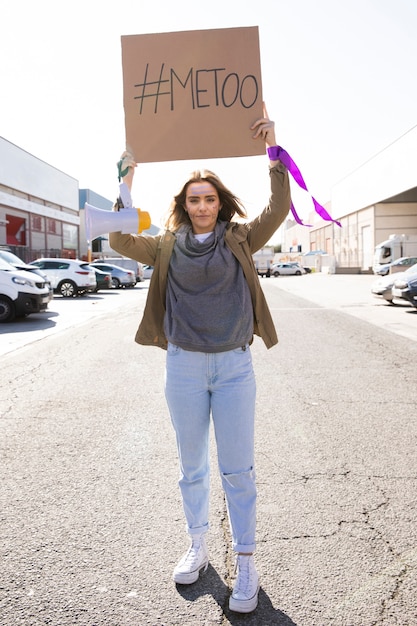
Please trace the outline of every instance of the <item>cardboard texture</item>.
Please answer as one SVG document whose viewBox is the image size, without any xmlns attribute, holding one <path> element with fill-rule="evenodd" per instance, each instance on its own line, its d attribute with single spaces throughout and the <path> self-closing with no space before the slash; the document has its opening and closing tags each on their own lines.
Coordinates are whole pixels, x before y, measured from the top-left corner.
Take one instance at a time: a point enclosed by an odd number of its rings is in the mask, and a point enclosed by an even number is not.
<svg viewBox="0 0 417 626">
<path fill-rule="evenodd" d="M 258 155 L 266 153 L 263 141 L 253 140 L 250 126 L 262 116 L 262 91 L 258 27 L 239 28 L 176 32 L 125 36 L 121 37 L 123 71 L 126 142 L 138 162 L 154 162 Z"/>
</svg>

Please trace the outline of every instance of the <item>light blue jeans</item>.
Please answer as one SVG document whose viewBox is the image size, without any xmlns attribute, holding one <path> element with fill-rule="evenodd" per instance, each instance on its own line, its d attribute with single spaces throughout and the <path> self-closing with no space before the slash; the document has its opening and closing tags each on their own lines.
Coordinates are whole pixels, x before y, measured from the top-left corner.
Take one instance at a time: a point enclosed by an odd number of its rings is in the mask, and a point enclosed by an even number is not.
<svg viewBox="0 0 417 626">
<path fill-rule="evenodd" d="M 208 531 L 209 505 L 209 438 L 210 416 L 212 416 L 217 447 L 218 465 L 225 494 L 234 550 L 238 552 L 253 552 L 255 548 L 256 514 L 256 489 L 254 459 L 254 424 L 256 385 L 249 345 L 222 353 L 204 353 L 187 351 L 168 343 L 166 362 L 165 395 L 176 435 L 180 466 L 180 486 L 188 534 L 199 534 Z"/>
</svg>

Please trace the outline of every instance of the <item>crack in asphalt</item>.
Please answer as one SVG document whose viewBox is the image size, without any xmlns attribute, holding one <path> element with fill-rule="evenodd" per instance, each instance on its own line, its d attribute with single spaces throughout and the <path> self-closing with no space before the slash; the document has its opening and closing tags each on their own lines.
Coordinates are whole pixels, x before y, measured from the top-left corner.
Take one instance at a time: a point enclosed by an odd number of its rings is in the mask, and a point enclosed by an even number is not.
<svg viewBox="0 0 417 626">
<path fill-rule="evenodd" d="M 372 626 L 385 624 L 386 615 L 389 615 L 390 603 L 394 602 L 401 594 L 401 590 L 407 579 L 407 575 L 413 575 L 415 568 L 407 562 L 407 556 L 397 552 L 391 542 L 386 538 L 384 534 L 372 521 L 373 514 L 390 507 L 390 499 L 386 492 L 378 485 L 374 485 L 375 489 L 380 495 L 380 501 L 374 505 L 363 509 L 359 514 L 358 518 L 340 520 L 337 524 L 337 528 L 331 532 L 318 534 L 303 533 L 294 535 L 281 535 L 276 538 L 282 541 L 295 541 L 307 539 L 327 539 L 335 536 L 343 529 L 355 525 L 360 525 L 368 529 L 373 536 L 381 541 L 386 547 L 393 560 L 387 567 L 373 575 L 368 582 L 344 599 L 340 606 L 349 604 L 359 595 L 367 592 L 378 584 L 381 579 L 392 580 L 392 585 L 385 598 L 380 601 L 380 609 L 377 621 L 373 622 Z M 372 480 L 394 480 L 413 481 L 417 480 L 417 476 L 391 476 L 356 474 L 349 469 L 342 472 L 319 472 L 312 474 L 304 474 L 289 481 L 284 481 L 280 484 L 289 485 L 299 483 L 306 484 L 312 481 L 343 479 L 350 480 L 357 478 Z M 347 534 L 357 541 L 359 536 Z M 411 555 L 417 552 L 414 548 Z"/>
</svg>

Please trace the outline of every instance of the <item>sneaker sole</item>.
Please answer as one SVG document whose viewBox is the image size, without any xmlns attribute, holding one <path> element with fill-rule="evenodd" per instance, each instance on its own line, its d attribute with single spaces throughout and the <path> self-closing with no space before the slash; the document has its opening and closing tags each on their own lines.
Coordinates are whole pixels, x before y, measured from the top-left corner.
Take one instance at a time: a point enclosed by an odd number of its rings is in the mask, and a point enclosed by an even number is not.
<svg viewBox="0 0 417 626">
<path fill-rule="evenodd" d="M 180 584 L 186 585 L 191 584 L 197 581 L 199 577 L 201 572 L 205 573 L 208 567 L 208 560 L 202 564 L 198 569 L 192 572 L 188 573 L 183 573 L 173 574 L 173 579 L 175 583 Z"/>
<path fill-rule="evenodd" d="M 258 604 L 258 596 L 260 587 L 258 586 L 256 593 L 253 597 L 247 600 L 237 600 L 231 596 L 229 602 L 229 610 L 240 613 L 249 613 L 255 610 Z"/>
</svg>

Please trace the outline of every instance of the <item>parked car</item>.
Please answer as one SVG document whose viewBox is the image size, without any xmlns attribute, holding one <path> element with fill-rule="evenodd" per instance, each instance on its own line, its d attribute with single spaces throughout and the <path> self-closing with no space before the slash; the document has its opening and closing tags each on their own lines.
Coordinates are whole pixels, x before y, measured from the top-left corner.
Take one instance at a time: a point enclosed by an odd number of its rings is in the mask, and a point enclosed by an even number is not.
<svg viewBox="0 0 417 626">
<path fill-rule="evenodd" d="M 401 278 L 396 277 L 392 288 L 392 295 L 394 299 L 398 298 L 402 301 L 408 301 L 413 307 L 417 308 L 417 263 L 401 275 Z"/>
<path fill-rule="evenodd" d="M 87 293 L 95 292 L 96 287 L 96 279 L 94 269 L 86 262 L 79 260 L 59 258 L 41 258 L 29 264 L 40 269 L 46 274 L 51 283 L 53 289 L 55 293 L 60 294 L 64 297 L 73 297 Z"/>
<path fill-rule="evenodd" d="M 102 263 L 100 264 L 109 264 L 120 267 L 126 270 L 131 270 L 134 274 L 136 278 L 136 282 L 142 282 L 144 279 L 144 273 L 142 264 L 132 259 L 121 257 L 110 257 L 103 259 L 95 259 L 94 264 Z"/>
<path fill-rule="evenodd" d="M 0 258 L 0 322 L 11 322 L 17 317 L 25 316 L 32 313 L 39 313 L 47 308 L 49 301 L 49 289 L 44 279 L 35 273 L 17 269 L 12 265 Z"/>
<path fill-rule="evenodd" d="M 105 271 L 97 267 L 93 267 L 96 277 L 96 285 L 95 292 L 105 289 L 111 289 L 113 288 L 111 272 Z"/>
<path fill-rule="evenodd" d="M 402 257 L 388 264 L 383 265 L 379 267 L 379 268 L 375 273 L 379 275 L 385 276 L 391 273 L 401 272 L 406 270 L 417 263 L 417 257 Z"/>
<path fill-rule="evenodd" d="M 387 302 L 391 304 L 395 304 L 393 293 L 392 293 L 395 282 L 409 275 L 414 275 L 417 271 L 417 263 L 404 272 L 385 275 L 386 276 L 381 276 L 375 280 L 371 287 L 371 291 L 373 295 L 384 298 Z"/>
<path fill-rule="evenodd" d="M 53 290 L 50 282 L 48 278 L 44 272 L 38 268 L 26 263 L 16 255 L 9 251 L 8 250 L 0 249 L 0 258 L 13 266 L 18 269 L 35 273 L 43 279 L 48 287 L 49 291 L 49 302 L 53 297 Z"/>
<path fill-rule="evenodd" d="M 395 275 L 387 274 L 389 275 L 381 276 L 375 280 L 371 287 L 371 293 L 376 296 L 385 299 L 388 303 L 393 304 L 392 288 L 395 280 L 400 274 L 393 274 Z"/>
<path fill-rule="evenodd" d="M 112 282 L 113 288 L 133 288 L 136 284 L 136 276 L 133 271 L 124 269 L 118 266 L 97 261 L 92 263 L 91 266 L 111 273 L 112 278 Z"/>
<path fill-rule="evenodd" d="M 143 275 L 144 279 L 150 279 L 153 273 L 155 267 L 147 265 L 143 265 Z"/>
<path fill-rule="evenodd" d="M 290 262 L 286 263 L 279 263 L 272 265 L 271 270 L 271 276 L 277 277 L 281 275 L 299 275 L 306 274 L 306 270 L 302 266 L 295 262 Z"/>
</svg>

